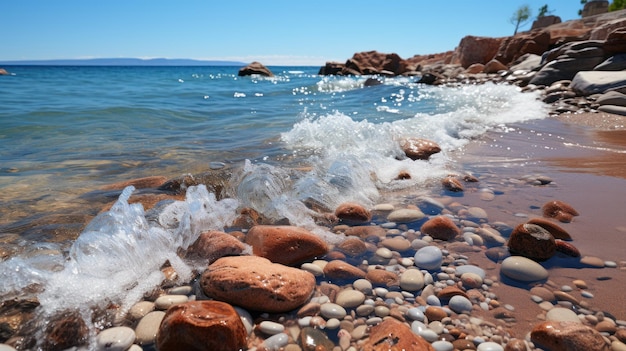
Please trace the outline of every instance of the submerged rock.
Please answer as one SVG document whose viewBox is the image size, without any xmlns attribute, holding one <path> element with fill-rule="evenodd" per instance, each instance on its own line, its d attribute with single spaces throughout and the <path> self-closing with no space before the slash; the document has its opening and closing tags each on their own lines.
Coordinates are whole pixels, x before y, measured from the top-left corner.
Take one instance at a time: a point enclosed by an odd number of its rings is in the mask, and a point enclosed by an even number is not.
<svg viewBox="0 0 626 351">
<path fill-rule="evenodd" d="M 273 77 L 274 75 L 267 67 L 260 63 L 255 61 L 244 67 L 239 70 L 238 75 L 238 76 L 242 76 L 259 75 L 269 77 Z"/>
<path fill-rule="evenodd" d="M 532 342 L 551 351 L 586 351 L 590 350 L 601 351 L 607 351 L 611 350 L 610 346 L 599 332 L 578 322 L 564 321 L 547 321 L 539 324 L 534 327 L 530 335 Z"/>
<path fill-rule="evenodd" d="M 246 237 L 246 243 L 252 246 L 253 252 L 256 256 L 264 257 L 275 263 L 287 265 L 294 265 L 310 259 L 314 259 L 327 253 L 328 249 L 328 245 L 319 237 L 305 229 L 293 226 L 280 226 L 258 225 L 251 228 Z"/>
</svg>

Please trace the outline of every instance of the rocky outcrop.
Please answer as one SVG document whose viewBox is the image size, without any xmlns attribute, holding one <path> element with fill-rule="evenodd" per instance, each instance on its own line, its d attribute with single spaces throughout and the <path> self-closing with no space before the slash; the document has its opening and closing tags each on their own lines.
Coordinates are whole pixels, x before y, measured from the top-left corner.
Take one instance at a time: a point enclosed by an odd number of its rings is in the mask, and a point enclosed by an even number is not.
<svg viewBox="0 0 626 351">
<path fill-rule="evenodd" d="M 464 69 L 475 63 L 485 64 L 495 57 L 504 38 L 479 37 L 473 36 L 465 36 L 461 41 L 455 52 L 453 59 L 453 62 L 458 62 Z"/>
<path fill-rule="evenodd" d="M 541 30 L 528 33 L 524 33 L 503 39 L 499 47 L 495 56 L 495 59 L 506 65 L 514 61 L 525 54 L 533 54 L 540 55 L 549 49 L 551 37 L 549 32 L 545 30 Z"/>
<path fill-rule="evenodd" d="M 269 77 L 273 77 L 274 75 L 267 67 L 260 63 L 255 61 L 244 67 L 239 70 L 238 75 L 239 76 L 244 76 L 259 75 Z"/>
</svg>

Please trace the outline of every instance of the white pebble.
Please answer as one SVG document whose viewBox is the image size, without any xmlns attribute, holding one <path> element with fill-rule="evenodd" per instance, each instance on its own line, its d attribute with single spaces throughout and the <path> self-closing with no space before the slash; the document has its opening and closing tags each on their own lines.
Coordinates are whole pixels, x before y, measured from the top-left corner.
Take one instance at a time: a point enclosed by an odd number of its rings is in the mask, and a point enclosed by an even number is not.
<svg viewBox="0 0 626 351">
<path fill-rule="evenodd" d="M 179 304 L 185 303 L 189 300 L 187 296 L 185 295 L 164 295 L 157 298 L 154 303 L 155 304 L 155 308 L 159 310 L 165 310 L 172 306 Z"/>
<path fill-rule="evenodd" d="M 318 265 L 311 263 L 305 263 L 301 265 L 301 269 L 310 273 L 314 275 L 315 276 L 322 276 L 323 274 L 323 269 Z"/>
<path fill-rule="evenodd" d="M 135 341 L 140 345 L 146 345 L 155 343 L 157 333 L 160 325 L 166 313 L 162 311 L 154 311 L 147 314 L 140 320 L 135 329 L 136 338 Z"/>
<path fill-rule="evenodd" d="M 594 296 L 591 292 L 587 291 L 582 291 L 581 294 L 582 297 L 589 298 L 593 298 Z"/>
<path fill-rule="evenodd" d="M 438 340 L 434 342 L 431 345 L 435 351 L 453 351 L 454 349 L 454 345 L 448 341 L 442 340 Z"/>
<path fill-rule="evenodd" d="M 279 333 L 282 333 L 285 329 L 285 328 L 282 324 L 270 321 L 262 321 L 258 326 L 259 330 L 264 333 L 270 335 L 275 335 Z"/>
<path fill-rule="evenodd" d="M 478 345 L 477 350 L 478 351 L 504 351 L 504 349 L 501 345 L 494 342 L 483 342 Z"/>
<path fill-rule="evenodd" d="M 233 306 L 235 310 L 238 314 L 243 324 L 246 329 L 248 335 L 250 335 L 253 329 L 254 325 L 254 321 L 250 313 L 246 310 L 242 308 L 237 306 Z"/>
<path fill-rule="evenodd" d="M 332 318 L 342 319 L 346 316 L 347 312 L 344 308 L 337 304 L 331 303 L 324 303 L 326 304 L 322 304 L 320 310 L 320 314 L 327 319 Z"/>
<path fill-rule="evenodd" d="M 288 335 L 284 333 L 279 333 L 281 334 L 276 334 L 264 340 L 263 343 L 266 349 L 273 351 L 276 351 L 284 347 L 288 344 L 289 340 L 289 339 Z"/>
<path fill-rule="evenodd" d="M 423 322 L 425 318 L 424 312 L 420 309 L 420 308 L 414 307 L 407 310 L 406 314 L 410 319 L 418 321 Z"/>
<path fill-rule="evenodd" d="M 472 309 L 472 304 L 470 300 L 460 295 L 456 295 L 449 299 L 450 300 L 448 305 L 450 309 L 459 314 L 467 312 L 470 312 Z"/>
<path fill-rule="evenodd" d="M 135 340 L 135 334 L 134 330 L 128 327 L 122 327 L 115 327 L 104 330 L 97 335 L 96 340 L 97 348 L 98 350 L 119 351 L 125 351 L 132 345 Z"/>
</svg>

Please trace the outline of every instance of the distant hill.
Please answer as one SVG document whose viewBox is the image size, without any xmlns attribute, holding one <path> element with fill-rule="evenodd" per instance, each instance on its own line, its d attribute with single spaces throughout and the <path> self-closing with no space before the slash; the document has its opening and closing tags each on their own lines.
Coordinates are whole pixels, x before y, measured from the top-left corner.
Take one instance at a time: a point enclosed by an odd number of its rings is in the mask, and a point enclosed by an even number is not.
<svg viewBox="0 0 626 351">
<path fill-rule="evenodd" d="M 160 58 L 150 59 L 128 58 L 97 58 L 93 59 L 66 59 L 44 60 L 27 60 L 5 61 L 0 61 L 0 65 L 34 65 L 57 66 L 244 66 L 249 63 L 234 61 L 206 60 L 182 59 L 172 59 Z"/>
</svg>

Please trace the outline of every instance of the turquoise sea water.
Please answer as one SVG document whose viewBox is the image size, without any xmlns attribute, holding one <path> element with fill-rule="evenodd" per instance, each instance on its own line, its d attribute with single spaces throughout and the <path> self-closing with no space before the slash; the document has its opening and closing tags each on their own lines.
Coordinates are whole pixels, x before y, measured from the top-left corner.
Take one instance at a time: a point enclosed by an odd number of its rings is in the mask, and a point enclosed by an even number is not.
<svg viewBox="0 0 626 351">
<path fill-rule="evenodd" d="M 451 88 L 419 85 L 410 77 L 382 78 L 382 85 L 364 86 L 367 77 L 318 77 L 318 67 L 270 67 L 276 77 L 237 77 L 238 67 L 89 67 L 15 66 L 6 68 L 13 75 L 0 77 L 0 225 L 2 237 L 21 235 L 15 222 L 28 221 L 44 212 L 67 213 L 83 194 L 114 182 L 156 175 L 171 177 L 202 172 L 224 165 L 239 168 L 232 198 L 220 201 L 202 187 L 189 189 L 187 200 L 171 203 L 149 221 L 142 208 L 125 202 L 133 189 L 127 189 L 108 218 L 97 217 L 75 241 L 55 243 L 54 238 L 29 236 L 27 241 L 11 240 L 17 246 L 42 248 L 45 256 L 26 250 L 28 254 L 16 254 L 0 263 L 4 283 L 0 289 L 0 300 L 22 294 L 22 290 L 34 282 L 44 287 L 38 297 L 46 314 L 70 306 L 96 306 L 112 302 L 126 308 L 162 279 L 159 268 L 168 260 L 183 278 L 190 278 L 192 265 L 179 259 L 175 253 L 193 242 L 201 230 L 225 228 L 240 206 L 253 207 L 271 218 L 285 218 L 326 238 L 324 229 L 313 228 L 311 217 L 303 202 L 310 199 L 330 209 L 347 200 L 372 205 L 388 191 L 425 188 L 458 169 L 454 155 L 489 130 L 505 128 L 507 124 L 547 117 L 545 108 L 534 93 L 520 93 L 515 86 L 490 84 Z M 413 161 L 404 157 L 398 143 L 405 137 L 423 137 L 437 142 L 444 150 L 427 161 Z M 400 172 L 410 173 L 410 180 L 395 179 Z M 308 172 L 293 172 L 297 168 L 307 168 Z M 81 310 L 88 321 L 89 309 Z"/>
</svg>

